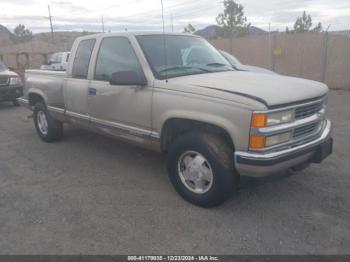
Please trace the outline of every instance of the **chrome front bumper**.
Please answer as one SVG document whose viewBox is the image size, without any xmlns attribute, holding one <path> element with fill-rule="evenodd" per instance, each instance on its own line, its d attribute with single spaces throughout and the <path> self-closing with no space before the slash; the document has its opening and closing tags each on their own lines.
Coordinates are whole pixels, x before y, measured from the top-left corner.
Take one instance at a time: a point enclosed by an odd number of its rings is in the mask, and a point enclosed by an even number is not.
<svg viewBox="0 0 350 262">
<path fill-rule="evenodd" d="M 279 151 L 268 153 L 235 152 L 235 162 L 236 170 L 242 175 L 264 175 L 284 171 L 307 162 L 312 162 L 312 158 L 316 151 L 318 150 L 319 146 L 331 140 L 331 136 L 332 126 L 331 121 L 326 120 L 325 126 L 323 130 L 321 135 L 316 139 L 311 141 L 304 144 L 293 147 Z"/>
</svg>

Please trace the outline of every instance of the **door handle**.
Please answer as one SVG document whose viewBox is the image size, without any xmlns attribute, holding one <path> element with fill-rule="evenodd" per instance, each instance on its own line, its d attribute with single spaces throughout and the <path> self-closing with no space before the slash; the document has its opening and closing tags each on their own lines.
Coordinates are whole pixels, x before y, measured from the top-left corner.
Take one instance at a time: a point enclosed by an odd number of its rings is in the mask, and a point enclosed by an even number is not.
<svg viewBox="0 0 350 262">
<path fill-rule="evenodd" d="M 92 96 L 96 95 L 97 94 L 97 90 L 94 88 L 89 88 L 89 95 Z"/>
</svg>

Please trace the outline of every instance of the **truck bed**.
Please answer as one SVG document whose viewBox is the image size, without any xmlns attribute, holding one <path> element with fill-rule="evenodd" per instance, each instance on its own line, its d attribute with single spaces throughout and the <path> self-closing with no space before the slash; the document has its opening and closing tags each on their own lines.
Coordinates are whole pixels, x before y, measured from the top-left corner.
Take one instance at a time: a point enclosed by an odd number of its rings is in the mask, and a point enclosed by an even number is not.
<svg viewBox="0 0 350 262">
<path fill-rule="evenodd" d="M 63 86 L 64 80 L 66 77 L 66 71 L 37 70 L 25 70 L 25 76 L 24 97 L 28 99 L 28 95 L 29 91 L 32 93 L 36 93 L 40 95 L 45 95 L 48 105 L 64 109 Z"/>
</svg>

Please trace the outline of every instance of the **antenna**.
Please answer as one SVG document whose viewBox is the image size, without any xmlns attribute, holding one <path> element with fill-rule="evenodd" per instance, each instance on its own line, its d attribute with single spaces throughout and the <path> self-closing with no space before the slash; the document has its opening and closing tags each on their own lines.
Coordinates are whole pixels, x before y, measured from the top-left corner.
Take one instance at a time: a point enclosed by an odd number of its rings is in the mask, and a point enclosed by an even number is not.
<svg viewBox="0 0 350 262">
<path fill-rule="evenodd" d="M 164 9 L 163 0 L 161 0 L 162 15 L 162 19 L 163 33 L 163 37 L 164 53 L 164 61 L 166 68 L 167 66 L 167 46 L 166 44 L 165 29 L 164 12 Z"/>
<path fill-rule="evenodd" d="M 104 19 L 102 14 L 101 18 L 102 28 L 102 29 L 103 34 L 105 32 L 104 25 Z"/>
<path fill-rule="evenodd" d="M 105 33 L 104 19 L 103 15 L 101 16 L 102 28 L 102 32 Z"/>
<path fill-rule="evenodd" d="M 164 9 L 163 0 L 161 0 L 162 15 L 162 21 L 163 31 L 163 35 L 165 32 L 165 28 L 164 13 Z"/>
<path fill-rule="evenodd" d="M 171 12 L 171 27 L 173 33 L 174 31 L 174 22 L 173 15 Z"/>
<path fill-rule="evenodd" d="M 272 63 L 271 53 L 272 49 L 271 51 L 272 48 L 271 43 L 271 22 L 269 22 L 269 27 L 268 42 L 268 55 L 269 63 L 269 67 L 272 68 L 272 64 L 271 61 Z"/>
</svg>

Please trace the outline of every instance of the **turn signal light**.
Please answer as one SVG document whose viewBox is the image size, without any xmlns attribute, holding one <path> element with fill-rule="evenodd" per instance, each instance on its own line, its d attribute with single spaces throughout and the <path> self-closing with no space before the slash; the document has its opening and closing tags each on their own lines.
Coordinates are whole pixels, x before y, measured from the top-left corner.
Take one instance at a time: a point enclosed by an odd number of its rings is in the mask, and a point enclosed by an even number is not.
<svg viewBox="0 0 350 262">
<path fill-rule="evenodd" d="M 266 139 L 264 136 L 253 136 L 255 135 L 251 136 L 250 137 L 249 145 L 250 149 L 260 149 L 265 147 Z"/>
<path fill-rule="evenodd" d="M 252 116 L 251 127 L 257 128 L 266 127 L 267 125 L 267 116 L 268 118 L 267 114 L 253 114 Z"/>
</svg>

